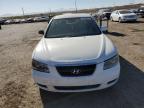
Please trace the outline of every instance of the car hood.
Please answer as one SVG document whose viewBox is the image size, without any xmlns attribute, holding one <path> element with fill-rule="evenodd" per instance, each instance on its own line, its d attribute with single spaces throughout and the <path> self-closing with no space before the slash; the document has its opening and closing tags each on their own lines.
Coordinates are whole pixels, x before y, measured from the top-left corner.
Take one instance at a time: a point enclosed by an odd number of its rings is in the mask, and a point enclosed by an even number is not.
<svg viewBox="0 0 144 108">
<path fill-rule="evenodd" d="M 134 13 L 131 13 L 127 14 L 121 14 L 121 16 L 136 16 L 136 14 Z"/>
<path fill-rule="evenodd" d="M 103 35 L 89 36 L 77 37 L 59 38 L 43 38 L 36 47 L 33 55 L 35 59 L 44 62 L 54 62 L 59 64 L 60 63 L 80 62 L 86 61 L 85 62 L 91 61 L 98 62 L 104 61 L 103 60 L 112 56 L 115 55 L 116 51 L 114 46 L 110 40 L 102 34 Z M 106 46 L 107 42 L 108 42 L 109 46 Z M 108 51 L 104 50 L 107 49 Z M 108 47 L 110 48 L 107 48 Z"/>
</svg>

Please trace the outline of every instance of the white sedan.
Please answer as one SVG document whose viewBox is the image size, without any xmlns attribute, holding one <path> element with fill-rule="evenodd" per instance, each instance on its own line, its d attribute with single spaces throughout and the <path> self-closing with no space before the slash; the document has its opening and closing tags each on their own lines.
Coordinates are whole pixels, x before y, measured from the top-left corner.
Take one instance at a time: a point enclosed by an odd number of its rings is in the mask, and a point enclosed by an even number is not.
<svg viewBox="0 0 144 108">
<path fill-rule="evenodd" d="M 53 17 L 44 33 L 44 31 L 39 31 L 39 33 L 44 35 L 36 47 L 33 52 L 32 59 L 32 75 L 35 82 L 40 88 L 48 91 L 57 92 L 80 92 L 98 90 L 102 89 L 107 88 L 113 85 L 118 81 L 120 73 L 120 69 L 119 56 L 116 48 L 113 44 L 108 37 L 103 34 L 92 17 L 88 14 L 65 14 Z"/>
<path fill-rule="evenodd" d="M 132 21 L 137 21 L 137 17 L 138 18 L 136 14 L 128 10 L 117 10 L 113 12 L 112 13 L 110 19 L 111 17 L 111 21 L 119 21 L 121 24 L 121 22 Z"/>
</svg>

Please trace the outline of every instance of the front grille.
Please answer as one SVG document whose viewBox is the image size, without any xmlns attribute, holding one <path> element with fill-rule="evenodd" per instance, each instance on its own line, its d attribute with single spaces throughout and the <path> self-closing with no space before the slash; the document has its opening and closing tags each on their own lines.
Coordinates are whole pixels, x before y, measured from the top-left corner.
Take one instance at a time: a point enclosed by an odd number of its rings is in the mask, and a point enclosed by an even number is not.
<svg viewBox="0 0 144 108">
<path fill-rule="evenodd" d="M 127 18 L 135 18 L 137 16 L 131 15 L 127 16 L 125 17 Z"/>
<path fill-rule="evenodd" d="M 88 65 L 74 66 L 57 66 L 56 68 L 59 73 L 61 76 L 72 77 L 81 76 L 85 76 L 92 75 L 94 72 L 96 68 L 96 64 L 91 64 L 93 65 Z"/>
<path fill-rule="evenodd" d="M 55 86 L 55 89 L 60 90 L 79 90 L 92 89 L 98 88 L 100 85 L 101 84 L 95 84 L 97 85 L 93 85 L 83 86 Z"/>
</svg>

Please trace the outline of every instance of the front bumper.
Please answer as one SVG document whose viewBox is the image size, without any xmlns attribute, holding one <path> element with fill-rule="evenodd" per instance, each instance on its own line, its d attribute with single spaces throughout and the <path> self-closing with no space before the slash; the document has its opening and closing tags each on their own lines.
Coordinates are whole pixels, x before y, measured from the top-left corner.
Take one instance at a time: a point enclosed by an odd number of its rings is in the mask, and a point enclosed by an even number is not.
<svg viewBox="0 0 144 108">
<path fill-rule="evenodd" d="M 129 21 L 137 21 L 137 18 L 122 18 L 123 23 L 124 22 Z"/>
<path fill-rule="evenodd" d="M 119 63 L 112 68 L 111 69 L 103 70 L 103 67 L 104 63 L 99 63 L 101 64 L 97 64 L 97 67 L 95 71 L 92 75 L 88 76 L 72 77 L 64 77 L 59 74 L 54 66 L 50 66 L 49 69 L 50 69 L 50 73 L 46 73 L 40 72 L 33 70 L 32 71 L 32 75 L 36 84 L 42 89 L 49 91 L 56 92 L 80 92 L 89 91 L 98 90 L 102 89 L 107 88 L 113 85 L 118 81 L 120 73 L 120 65 Z"/>
</svg>

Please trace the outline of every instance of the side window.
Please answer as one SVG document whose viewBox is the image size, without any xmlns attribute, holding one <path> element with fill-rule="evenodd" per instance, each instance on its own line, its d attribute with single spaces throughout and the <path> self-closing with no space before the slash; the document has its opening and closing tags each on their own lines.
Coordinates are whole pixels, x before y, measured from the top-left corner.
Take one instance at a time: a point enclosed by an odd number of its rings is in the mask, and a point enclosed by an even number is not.
<svg viewBox="0 0 144 108">
<path fill-rule="evenodd" d="M 116 12 L 117 16 L 119 14 L 117 10 Z"/>
</svg>

